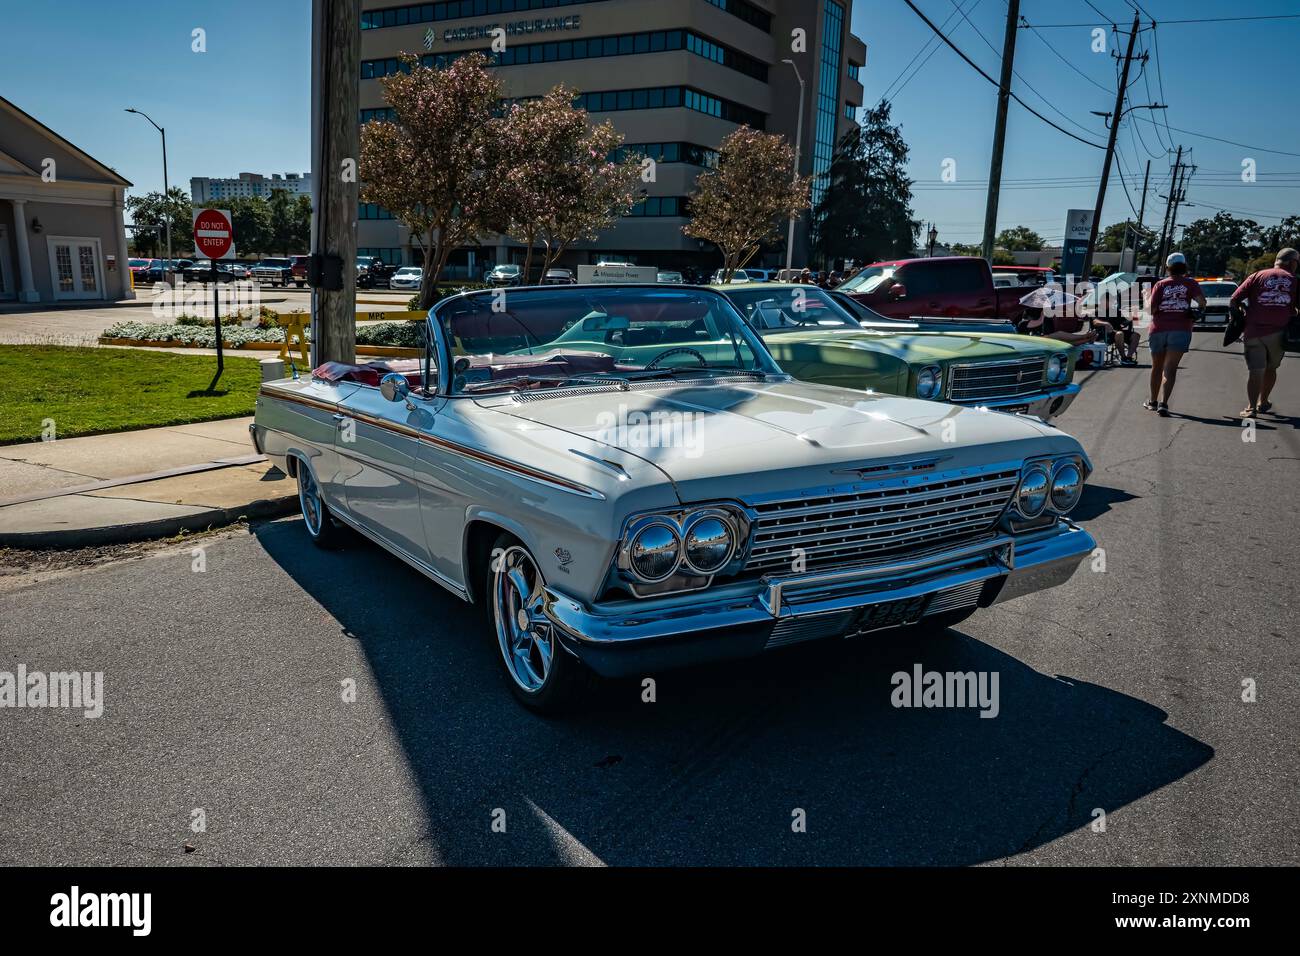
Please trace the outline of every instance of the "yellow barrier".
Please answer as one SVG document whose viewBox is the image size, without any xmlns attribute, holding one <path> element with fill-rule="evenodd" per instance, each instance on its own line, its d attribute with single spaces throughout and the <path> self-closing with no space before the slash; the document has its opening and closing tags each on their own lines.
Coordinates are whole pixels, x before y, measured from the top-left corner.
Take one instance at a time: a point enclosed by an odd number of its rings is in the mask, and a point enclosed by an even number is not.
<svg viewBox="0 0 1300 956">
<path fill-rule="evenodd" d="M 422 320 L 427 317 L 427 311 L 420 311 L 403 310 L 399 311 L 356 312 L 356 321 L 409 321 Z"/>
<path fill-rule="evenodd" d="M 280 348 L 279 358 L 286 363 L 292 361 L 291 350 L 291 337 L 297 337 L 297 349 L 301 355 L 302 366 L 305 368 L 310 366 L 309 351 L 309 342 L 306 330 L 308 315 L 304 312 L 296 312 L 286 315 L 275 313 L 276 323 L 285 329 L 285 339 Z"/>
</svg>

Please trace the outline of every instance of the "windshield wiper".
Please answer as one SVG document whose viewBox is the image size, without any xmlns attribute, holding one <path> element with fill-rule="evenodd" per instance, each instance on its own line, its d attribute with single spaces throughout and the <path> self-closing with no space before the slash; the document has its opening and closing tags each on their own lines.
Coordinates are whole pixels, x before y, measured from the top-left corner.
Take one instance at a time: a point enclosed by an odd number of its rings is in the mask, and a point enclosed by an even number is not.
<svg viewBox="0 0 1300 956">
<path fill-rule="evenodd" d="M 635 381 L 651 380 L 659 378 L 674 378 L 680 375 L 706 373 L 730 374 L 763 377 L 768 373 L 757 370 L 741 369 L 707 366 L 689 366 L 658 369 L 647 369 L 627 374 L 626 381 Z"/>
<path fill-rule="evenodd" d="M 521 375 L 503 379 L 467 384 L 461 390 L 465 393 L 483 391 L 494 389 L 519 389 L 530 386 L 541 385 L 553 385 L 557 387 L 586 384 L 616 384 L 615 380 L 606 379 L 594 376 L 541 376 Z"/>
</svg>

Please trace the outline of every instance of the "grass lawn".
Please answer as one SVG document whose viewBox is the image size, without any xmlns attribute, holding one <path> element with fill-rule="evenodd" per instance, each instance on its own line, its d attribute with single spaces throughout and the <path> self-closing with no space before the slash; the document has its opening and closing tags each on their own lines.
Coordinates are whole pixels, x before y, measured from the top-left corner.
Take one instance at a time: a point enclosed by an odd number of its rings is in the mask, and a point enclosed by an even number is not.
<svg viewBox="0 0 1300 956">
<path fill-rule="evenodd" d="M 52 419 L 58 438 L 204 421 L 252 414 L 260 382 L 260 368 L 257 359 L 225 356 L 224 370 L 215 395 L 193 395 L 208 388 L 216 369 L 216 356 L 189 355 L 128 349 L 45 346 L 0 345 L 0 445 L 41 440 L 44 419 Z"/>
</svg>

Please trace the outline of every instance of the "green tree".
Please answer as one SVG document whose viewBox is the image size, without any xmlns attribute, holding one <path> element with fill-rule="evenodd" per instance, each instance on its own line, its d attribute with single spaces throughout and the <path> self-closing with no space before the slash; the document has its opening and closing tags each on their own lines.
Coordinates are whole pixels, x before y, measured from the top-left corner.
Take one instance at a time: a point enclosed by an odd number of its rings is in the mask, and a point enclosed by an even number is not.
<svg viewBox="0 0 1300 956">
<path fill-rule="evenodd" d="M 269 204 L 265 198 L 258 196 L 237 197 L 228 201 L 227 205 L 230 210 L 235 239 L 236 252 L 241 255 L 256 255 L 272 251 L 272 224 Z"/>
<path fill-rule="evenodd" d="M 1275 256 L 1277 252 L 1284 248 L 1300 248 L 1300 216 L 1291 215 L 1276 224 L 1260 229 L 1259 234 L 1260 254 L 1266 256 Z"/>
<path fill-rule="evenodd" d="M 1240 219 L 1226 212 L 1219 212 L 1213 217 L 1196 220 L 1186 226 L 1181 239 L 1174 247 L 1185 255 L 1192 272 L 1204 275 L 1219 275 L 1223 273 L 1230 258 L 1251 258 L 1259 254 L 1260 226 L 1254 220 Z"/>
<path fill-rule="evenodd" d="M 141 196 L 134 196 L 126 198 L 125 207 L 133 223 L 137 226 L 155 226 L 158 230 L 136 229 L 136 248 L 153 248 L 151 255 L 165 255 L 165 225 L 170 218 L 172 254 L 174 258 L 184 258 L 193 256 L 192 220 L 193 216 L 190 196 L 178 187 L 171 187 L 166 196 L 160 191 L 151 192 Z"/>
<path fill-rule="evenodd" d="M 995 242 L 996 247 L 1012 252 L 1019 251 L 1038 251 L 1042 249 L 1044 244 L 1043 238 L 1037 233 L 1025 226 L 1021 225 L 998 233 Z"/>
<path fill-rule="evenodd" d="M 898 126 L 890 122 L 890 103 L 884 102 L 866 112 L 862 125 L 854 127 L 837 145 L 828 173 L 826 189 L 814 213 L 812 244 L 814 258 L 822 262 L 832 258 L 850 258 L 861 263 L 908 256 L 918 241 L 920 223 L 913 218 L 911 179 L 905 174 L 909 150 Z"/>
<path fill-rule="evenodd" d="M 284 255 L 305 252 L 310 240 L 311 207 L 309 196 L 295 195 L 286 190 L 274 189 L 268 204 L 270 231 L 267 251 L 276 251 Z"/>
<path fill-rule="evenodd" d="M 1126 221 L 1111 224 L 1104 228 L 1098 236 L 1097 251 L 1112 252 L 1110 253 L 1122 252 L 1131 234 L 1132 224 Z"/>
<path fill-rule="evenodd" d="M 717 168 L 699 175 L 690 205 L 691 221 L 682 229 L 686 235 L 715 244 L 724 255 L 722 282 L 729 282 L 735 270 L 742 268 L 757 254 L 764 242 L 776 238 L 781 225 L 808 208 L 810 178 L 795 176 L 793 149 L 781 135 L 760 132 L 741 125 L 721 142 Z"/>
</svg>

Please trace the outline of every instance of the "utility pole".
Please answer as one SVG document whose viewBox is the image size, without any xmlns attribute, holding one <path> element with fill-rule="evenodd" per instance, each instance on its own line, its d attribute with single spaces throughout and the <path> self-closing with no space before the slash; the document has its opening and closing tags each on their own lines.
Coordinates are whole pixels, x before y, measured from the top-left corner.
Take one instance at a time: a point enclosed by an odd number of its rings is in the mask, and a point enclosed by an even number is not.
<svg viewBox="0 0 1300 956">
<path fill-rule="evenodd" d="M 1145 228 L 1144 223 L 1144 216 L 1149 184 L 1151 160 L 1147 159 L 1143 188 L 1139 208 L 1134 243 L 1133 272 L 1137 273 L 1139 262 L 1139 250 Z"/>
<path fill-rule="evenodd" d="M 355 288 L 356 238 L 354 224 L 358 207 L 359 108 L 361 0 L 312 0 L 312 91 L 311 106 L 313 175 L 311 356 L 314 368 L 327 361 L 350 362 L 355 361 Z"/>
<path fill-rule="evenodd" d="M 1182 168 L 1182 174 L 1178 188 L 1172 196 L 1172 211 L 1170 220 L 1169 241 L 1171 247 L 1175 244 L 1176 238 L 1178 210 L 1179 205 L 1186 200 L 1186 184 L 1188 176 L 1197 167 L 1184 164 Z"/>
<path fill-rule="evenodd" d="M 986 205 L 982 249 L 982 257 L 991 262 L 992 258 L 1000 196 L 1000 183 L 1002 172 L 1006 127 L 1019 17 L 1019 0 L 1009 0 L 1003 50 L 997 109 Z"/>
<path fill-rule="evenodd" d="M 1178 193 L 1180 185 L 1182 147 L 1179 145 L 1176 160 L 1171 177 L 1170 187 L 1161 233 L 1160 241 L 1157 249 L 1155 265 L 1158 277 L 1164 275 L 1164 260 L 1166 256 L 1166 247 L 1169 240 L 1170 220 L 1170 212 L 1173 208 L 1174 198 Z"/>
<path fill-rule="evenodd" d="M 800 89 L 796 135 L 793 181 L 797 182 L 800 174 L 802 136 L 804 121 L 804 105 L 806 97 L 806 89 L 805 82 L 794 60 L 785 58 L 782 62 L 790 65 L 794 71 L 798 81 Z M 789 219 L 787 241 L 786 268 L 787 273 L 792 272 L 793 252 L 797 216 L 793 216 Z"/>
<path fill-rule="evenodd" d="M 1113 112 L 1104 162 L 1091 228 L 1089 241 L 1083 265 L 1083 281 L 1089 281 L 1097 237 L 1119 128 L 1123 115 L 1129 74 L 1136 40 L 1140 27 L 1140 15 L 1135 11 Z"/>
</svg>

